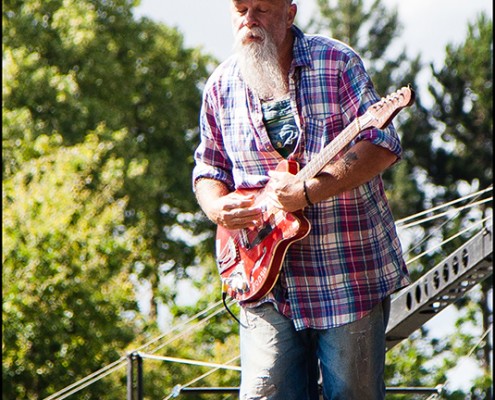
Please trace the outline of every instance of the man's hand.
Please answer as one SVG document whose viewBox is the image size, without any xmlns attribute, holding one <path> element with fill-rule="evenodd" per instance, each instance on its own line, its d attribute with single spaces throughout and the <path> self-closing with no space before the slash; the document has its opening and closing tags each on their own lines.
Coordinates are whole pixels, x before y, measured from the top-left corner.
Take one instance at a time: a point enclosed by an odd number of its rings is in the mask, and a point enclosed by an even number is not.
<svg viewBox="0 0 495 400">
<path fill-rule="evenodd" d="M 262 223 L 262 212 L 261 208 L 255 205 L 255 195 L 243 195 L 233 192 L 216 200 L 213 207 L 216 211 L 214 212 L 216 224 L 223 226 L 228 229 L 239 229 L 259 225 Z"/>
<path fill-rule="evenodd" d="M 239 229 L 262 224 L 262 211 L 260 207 L 255 205 L 255 195 L 242 195 L 237 192 L 229 192 L 228 188 L 221 182 L 216 180 L 203 178 L 197 181 L 195 187 L 196 196 L 203 211 L 211 221 L 228 229 Z"/>
<path fill-rule="evenodd" d="M 266 193 L 273 202 L 276 207 L 288 212 L 293 212 L 304 208 L 307 204 L 304 194 L 303 182 L 295 175 L 288 172 L 274 171 L 269 172 L 270 179 L 266 189 Z"/>
</svg>

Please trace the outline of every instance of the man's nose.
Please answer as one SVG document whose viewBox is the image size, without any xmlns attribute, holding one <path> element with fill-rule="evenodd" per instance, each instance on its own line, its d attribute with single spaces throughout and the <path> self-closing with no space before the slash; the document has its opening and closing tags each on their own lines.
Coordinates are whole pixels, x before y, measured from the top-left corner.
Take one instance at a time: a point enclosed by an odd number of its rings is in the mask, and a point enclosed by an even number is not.
<svg viewBox="0 0 495 400">
<path fill-rule="evenodd" d="M 250 28 L 254 27 L 258 25 L 258 22 L 255 13 L 255 11 L 251 9 L 250 9 L 245 13 L 244 18 L 243 25 L 249 28 Z"/>
</svg>

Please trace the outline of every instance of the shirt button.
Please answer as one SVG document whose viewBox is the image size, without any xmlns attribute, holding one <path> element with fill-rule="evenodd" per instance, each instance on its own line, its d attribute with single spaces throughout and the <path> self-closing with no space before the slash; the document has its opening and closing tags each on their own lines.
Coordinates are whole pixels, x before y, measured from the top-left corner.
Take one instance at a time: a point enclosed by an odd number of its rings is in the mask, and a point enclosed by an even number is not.
<svg viewBox="0 0 495 400">
<path fill-rule="evenodd" d="M 277 142 L 276 145 L 279 149 L 280 148 L 282 147 L 282 143 L 281 142 Z"/>
</svg>

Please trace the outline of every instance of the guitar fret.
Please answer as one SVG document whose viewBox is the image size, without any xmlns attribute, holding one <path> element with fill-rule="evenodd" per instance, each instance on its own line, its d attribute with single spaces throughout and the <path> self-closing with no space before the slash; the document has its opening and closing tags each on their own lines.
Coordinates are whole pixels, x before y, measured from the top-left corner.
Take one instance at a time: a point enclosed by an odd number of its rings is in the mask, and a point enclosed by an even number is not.
<svg viewBox="0 0 495 400">
<path fill-rule="evenodd" d="M 334 139 L 302 169 L 296 174 L 301 180 L 306 180 L 313 177 L 330 161 L 359 133 L 366 128 L 369 122 L 366 114 L 361 117 L 356 118 L 353 123 L 349 125 Z"/>
</svg>

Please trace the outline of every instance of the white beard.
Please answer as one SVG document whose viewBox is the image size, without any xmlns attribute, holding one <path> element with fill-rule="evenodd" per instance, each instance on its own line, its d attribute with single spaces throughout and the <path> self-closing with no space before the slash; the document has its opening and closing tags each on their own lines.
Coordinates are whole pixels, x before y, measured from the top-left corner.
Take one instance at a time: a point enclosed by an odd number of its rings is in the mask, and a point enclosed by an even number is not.
<svg viewBox="0 0 495 400">
<path fill-rule="evenodd" d="M 243 78 L 247 85 L 262 99 L 270 99 L 285 95 L 288 91 L 286 80 L 279 65 L 277 50 L 275 43 L 262 28 L 255 27 L 250 30 L 245 28 L 238 32 L 235 43 L 235 49 L 237 56 L 237 61 Z M 253 41 L 253 42 L 244 43 L 244 39 L 252 35 L 263 38 L 261 43 Z"/>
</svg>

